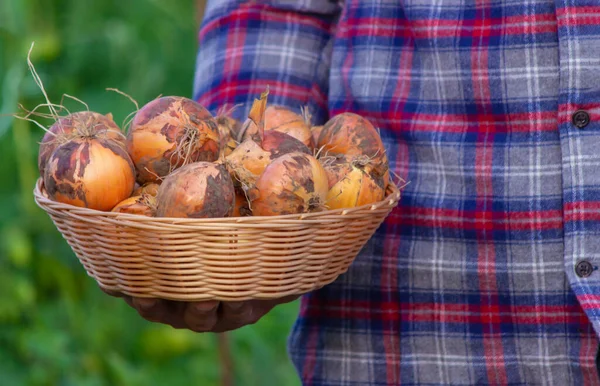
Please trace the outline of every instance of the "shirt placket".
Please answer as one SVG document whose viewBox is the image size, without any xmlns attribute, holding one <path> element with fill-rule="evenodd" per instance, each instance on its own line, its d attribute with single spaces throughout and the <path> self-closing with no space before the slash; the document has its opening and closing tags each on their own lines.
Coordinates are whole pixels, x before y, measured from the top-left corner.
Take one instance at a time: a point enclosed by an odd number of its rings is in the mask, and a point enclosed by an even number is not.
<svg viewBox="0 0 600 386">
<path fill-rule="evenodd" d="M 600 117 L 600 6 L 589 6 L 590 2 L 558 0 L 556 4 L 558 25 L 560 82 L 558 119 L 562 154 L 563 188 L 564 252 L 565 271 L 580 304 L 587 314 L 597 333 L 600 333 L 600 250 L 600 125 L 598 121 Z"/>
</svg>

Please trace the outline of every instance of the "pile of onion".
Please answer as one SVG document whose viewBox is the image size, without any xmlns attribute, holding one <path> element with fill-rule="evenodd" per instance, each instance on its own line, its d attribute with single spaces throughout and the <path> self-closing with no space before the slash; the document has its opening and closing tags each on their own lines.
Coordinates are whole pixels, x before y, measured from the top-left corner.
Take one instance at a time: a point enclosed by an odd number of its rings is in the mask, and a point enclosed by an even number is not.
<svg viewBox="0 0 600 386">
<path fill-rule="evenodd" d="M 223 109 L 214 116 L 204 107 L 193 100 L 176 96 L 162 97 L 151 101 L 135 112 L 126 137 L 108 114 L 104 115 L 89 111 L 79 112 L 60 118 L 49 128 L 40 145 L 39 168 L 49 198 L 60 202 L 99 210 L 153 217 L 207 218 L 286 215 L 360 206 L 383 200 L 389 180 L 389 166 L 384 146 L 378 132 L 371 122 L 357 114 L 347 112 L 334 116 L 322 125 L 312 127 L 306 114 L 299 114 L 285 107 L 267 104 L 268 89 L 256 99 L 242 124 Z"/>
</svg>

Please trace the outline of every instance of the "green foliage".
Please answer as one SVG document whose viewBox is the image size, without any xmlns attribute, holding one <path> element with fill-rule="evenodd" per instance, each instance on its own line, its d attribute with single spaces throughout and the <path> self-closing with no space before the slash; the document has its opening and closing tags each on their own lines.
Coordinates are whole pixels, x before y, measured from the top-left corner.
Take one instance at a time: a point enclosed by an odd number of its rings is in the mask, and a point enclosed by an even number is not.
<svg viewBox="0 0 600 386">
<path fill-rule="evenodd" d="M 63 93 L 72 95 L 86 102 L 93 110 L 103 113 L 111 112 L 119 123 L 135 108 L 130 101 L 106 88 L 117 88 L 129 94 L 142 104 L 159 95 L 191 95 L 197 39 L 196 11 L 194 1 L 124 0 L 1 0 L 0 5 L 0 212 L 0 372 L 2 385 L 63 385 L 67 386 L 220 384 L 221 372 L 216 336 L 175 329 L 145 321 L 122 301 L 105 295 L 85 272 L 46 214 L 34 204 L 32 191 L 37 175 L 37 148 L 44 131 L 35 125 L 5 116 L 15 112 L 19 103 L 30 109 L 45 101 L 27 69 L 26 58 L 31 42 L 35 41 L 32 59 L 52 102 L 60 102 Z M 296 302 L 276 309 L 256 325 L 244 328 L 229 334 L 235 382 L 240 385 L 298 385 L 297 376 L 286 355 L 286 337 L 298 311 Z M 83 108 L 76 101 L 65 101 L 66 107 L 73 110 Z"/>
</svg>

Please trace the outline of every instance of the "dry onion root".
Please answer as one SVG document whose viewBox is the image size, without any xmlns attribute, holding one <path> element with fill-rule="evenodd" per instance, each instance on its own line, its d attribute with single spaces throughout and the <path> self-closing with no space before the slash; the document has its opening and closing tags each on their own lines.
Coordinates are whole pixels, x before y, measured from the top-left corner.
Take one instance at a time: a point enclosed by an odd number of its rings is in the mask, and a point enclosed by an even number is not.
<svg viewBox="0 0 600 386">
<path fill-rule="evenodd" d="M 132 214 L 146 216 L 150 217 L 154 217 L 156 212 L 156 198 L 148 194 L 142 194 L 140 195 L 134 195 L 122 201 L 118 204 L 111 210 L 112 212 Z"/>
<path fill-rule="evenodd" d="M 248 191 L 253 216 L 264 216 L 281 215 L 313 212 L 323 210 L 328 190 L 328 179 L 325 171 L 317 159 L 311 155 L 297 152 L 285 154 L 269 164 L 256 182 L 255 187 Z"/>
<path fill-rule="evenodd" d="M 143 183 L 156 181 L 180 167 L 190 163 L 199 161 L 212 162 L 217 160 L 219 155 L 219 133 L 216 121 L 213 117 L 203 106 L 188 98 L 173 96 L 169 96 L 156 99 L 148 103 L 137 112 L 132 121 L 127 136 L 127 149 L 136 167 L 138 174 L 138 182 Z"/>
<path fill-rule="evenodd" d="M 235 190 L 230 176 L 225 167 L 216 163 L 202 162 L 196 162 L 184 166 L 176 170 L 167 176 L 160 186 L 156 197 L 157 205 L 156 217 L 210 218 L 229 217 L 233 214 L 235 200 Z"/>
<path fill-rule="evenodd" d="M 127 152 L 115 141 L 110 139 L 89 137 L 91 138 L 77 138 L 57 147 L 50 157 L 45 169 L 44 180 L 44 185 L 50 199 L 56 201 L 81 207 L 105 211 L 109 211 L 117 204 L 130 196 L 133 190 L 135 182 L 135 170 Z"/>
<path fill-rule="evenodd" d="M 115 143 L 121 145 L 125 150 L 125 137 L 117 125 L 112 118 L 112 114 L 103 115 L 92 111 L 80 111 L 58 118 L 45 134 L 42 140 L 39 148 L 38 163 L 38 167 L 41 177 L 43 177 L 48 160 L 56 148 L 76 138 L 101 138 L 112 139 Z"/>
</svg>

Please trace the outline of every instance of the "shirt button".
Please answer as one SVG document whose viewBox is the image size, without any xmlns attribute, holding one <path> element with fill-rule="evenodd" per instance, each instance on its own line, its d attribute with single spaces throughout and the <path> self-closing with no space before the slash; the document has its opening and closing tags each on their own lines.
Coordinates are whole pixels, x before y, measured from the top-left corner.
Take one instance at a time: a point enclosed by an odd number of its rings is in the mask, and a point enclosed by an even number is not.
<svg viewBox="0 0 600 386">
<path fill-rule="evenodd" d="M 589 115 L 586 111 L 582 110 L 578 110 L 573 114 L 572 118 L 572 122 L 576 127 L 581 129 L 585 127 L 589 124 L 590 120 L 590 116 Z"/>
<path fill-rule="evenodd" d="M 587 261 L 581 261 L 576 265 L 575 270 L 576 274 L 580 277 L 584 278 L 588 277 L 592 274 L 593 270 L 593 267 L 591 263 Z"/>
</svg>

